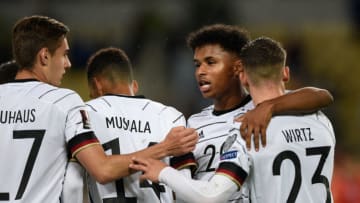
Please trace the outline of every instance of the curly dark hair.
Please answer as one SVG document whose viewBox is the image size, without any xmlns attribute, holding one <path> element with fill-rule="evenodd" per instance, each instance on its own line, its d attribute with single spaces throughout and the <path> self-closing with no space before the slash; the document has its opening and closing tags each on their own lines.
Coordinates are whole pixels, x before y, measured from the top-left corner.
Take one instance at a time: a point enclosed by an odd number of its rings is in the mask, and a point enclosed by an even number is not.
<svg viewBox="0 0 360 203">
<path fill-rule="evenodd" d="M 250 36 L 248 31 L 244 29 L 237 26 L 221 24 L 214 24 L 212 25 L 205 26 L 189 34 L 187 40 L 187 44 L 193 51 L 197 48 L 210 44 L 218 44 L 226 51 L 232 52 L 238 56 L 240 55 L 242 47 L 247 44 L 250 40 Z"/>
</svg>

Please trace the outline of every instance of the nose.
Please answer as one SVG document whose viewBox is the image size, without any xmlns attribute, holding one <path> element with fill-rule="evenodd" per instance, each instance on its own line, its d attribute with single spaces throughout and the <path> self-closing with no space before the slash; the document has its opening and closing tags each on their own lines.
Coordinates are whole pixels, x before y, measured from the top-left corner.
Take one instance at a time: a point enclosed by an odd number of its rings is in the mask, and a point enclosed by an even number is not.
<svg viewBox="0 0 360 203">
<path fill-rule="evenodd" d="M 206 69 L 207 71 L 206 66 L 204 63 L 203 63 L 199 64 L 199 65 L 196 69 L 196 75 L 202 75 L 206 74 Z"/>
<path fill-rule="evenodd" d="M 68 57 L 65 62 L 65 69 L 70 69 L 71 65 L 70 59 Z"/>
</svg>

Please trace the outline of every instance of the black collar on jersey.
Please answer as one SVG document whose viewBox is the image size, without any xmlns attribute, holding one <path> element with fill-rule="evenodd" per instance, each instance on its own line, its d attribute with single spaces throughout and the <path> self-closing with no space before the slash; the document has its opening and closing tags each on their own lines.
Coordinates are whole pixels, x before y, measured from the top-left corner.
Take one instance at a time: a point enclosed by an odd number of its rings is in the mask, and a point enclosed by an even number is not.
<svg viewBox="0 0 360 203">
<path fill-rule="evenodd" d="M 10 83 L 25 82 L 32 82 L 36 81 L 39 82 L 39 80 L 31 78 L 32 79 L 16 79 L 8 82 Z"/>
<path fill-rule="evenodd" d="M 105 94 L 104 96 L 117 96 L 121 97 L 134 98 L 145 98 L 145 96 L 143 95 L 138 95 L 132 96 L 128 95 L 116 94 L 107 93 L 109 94 Z"/>
<path fill-rule="evenodd" d="M 217 116 L 225 114 L 239 108 L 243 106 L 249 102 L 250 102 L 252 98 L 250 97 L 252 96 L 248 95 L 240 102 L 240 104 L 231 109 L 218 111 L 214 109 L 212 113 L 213 115 Z"/>
</svg>

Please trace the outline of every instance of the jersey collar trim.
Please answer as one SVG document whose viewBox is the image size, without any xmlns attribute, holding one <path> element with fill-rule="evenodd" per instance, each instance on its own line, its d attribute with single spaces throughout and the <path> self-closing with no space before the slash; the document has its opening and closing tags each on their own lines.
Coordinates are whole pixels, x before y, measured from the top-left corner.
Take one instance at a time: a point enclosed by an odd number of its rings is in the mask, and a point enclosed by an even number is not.
<svg viewBox="0 0 360 203">
<path fill-rule="evenodd" d="M 116 96 L 130 98 L 142 98 L 142 99 L 146 97 L 143 95 L 139 95 L 131 96 L 127 95 L 115 94 L 106 94 L 103 96 Z"/>
<path fill-rule="evenodd" d="M 212 113 L 213 115 L 218 116 L 225 114 L 239 108 L 243 106 L 249 102 L 250 102 L 252 98 L 250 97 L 252 96 L 248 95 L 240 102 L 241 103 L 233 108 L 226 110 L 218 111 L 214 109 Z"/>
<path fill-rule="evenodd" d="M 33 81 L 39 82 L 39 80 L 35 79 L 16 79 L 9 82 L 11 83 L 26 82 L 35 82 Z"/>
</svg>

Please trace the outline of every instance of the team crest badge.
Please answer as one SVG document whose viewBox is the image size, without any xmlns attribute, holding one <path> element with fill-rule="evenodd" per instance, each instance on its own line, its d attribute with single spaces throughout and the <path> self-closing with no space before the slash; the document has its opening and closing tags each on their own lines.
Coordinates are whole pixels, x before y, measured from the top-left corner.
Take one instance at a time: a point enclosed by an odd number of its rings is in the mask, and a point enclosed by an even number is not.
<svg viewBox="0 0 360 203">
<path fill-rule="evenodd" d="M 82 119 L 83 127 L 85 129 L 90 129 L 90 124 L 89 117 L 86 111 L 84 110 L 80 110 L 81 115 Z"/>
<path fill-rule="evenodd" d="M 236 140 L 237 136 L 237 134 L 233 134 L 229 136 L 228 136 L 224 143 L 223 144 L 221 154 L 228 151 Z"/>
</svg>

